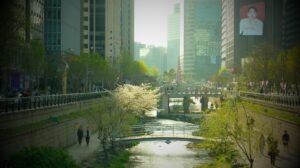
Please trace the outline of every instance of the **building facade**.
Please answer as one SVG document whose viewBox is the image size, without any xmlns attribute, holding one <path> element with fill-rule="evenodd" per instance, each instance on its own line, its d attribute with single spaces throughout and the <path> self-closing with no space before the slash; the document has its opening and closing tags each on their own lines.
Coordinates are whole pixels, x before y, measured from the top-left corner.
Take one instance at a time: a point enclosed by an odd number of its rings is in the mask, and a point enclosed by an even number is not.
<svg viewBox="0 0 300 168">
<path fill-rule="evenodd" d="M 134 60 L 139 60 L 140 58 L 140 50 L 146 47 L 146 45 L 139 42 L 135 42 L 134 47 Z"/>
<path fill-rule="evenodd" d="M 48 55 L 60 55 L 65 52 L 71 50 L 74 54 L 79 55 L 81 51 L 80 50 L 80 9 L 81 11 L 80 4 L 80 0 L 45 0 L 45 22 L 44 37 L 46 53 Z"/>
<path fill-rule="evenodd" d="M 180 53 L 180 3 L 176 3 L 174 6 L 174 10 L 173 13 L 168 16 L 168 35 L 167 40 L 168 38 L 167 45 L 167 59 L 166 57 L 167 70 L 173 69 L 176 70 L 179 57 Z"/>
<path fill-rule="evenodd" d="M 123 54 L 129 55 L 133 57 L 134 55 L 134 0 L 106 0 L 105 9 L 105 57 L 107 61 L 114 65 L 116 65 Z"/>
<path fill-rule="evenodd" d="M 234 0 L 222 0 L 222 20 L 221 29 L 222 27 L 221 36 L 222 41 L 221 44 L 221 59 L 222 61 L 221 66 L 222 68 L 227 66 L 228 67 L 233 67 L 234 51 Z"/>
<path fill-rule="evenodd" d="M 184 80 L 208 80 L 209 76 L 204 74 L 204 70 L 208 74 L 213 73 L 219 69 L 214 70 L 210 73 L 207 67 L 211 67 L 211 65 L 215 61 L 207 61 L 209 60 L 213 60 L 213 58 L 220 57 L 221 33 L 221 4 L 219 0 L 184 0 L 184 43 L 183 66 L 183 72 Z"/>
<path fill-rule="evenodd" d="M 166 48 L 162 47 L 151 46 L 151 45 L 144 48 L 140 49 L 140 60 L 143 60 L 148 67 L 156 67 L 160 74 L 163 74 L 165 71 L 165 61 L 167 56 L 166 52 Z"/>
<path fill-rule="evenodd" d="M 81 0 L 81 9 L 82 7 L 81 14 L 81 51 L 84 53 L 97 53 L 104 57 L 105 53 L 105 0 Z"/>
<path fill-rule="evenodd" d="M 281 44 L 283 49 L 287 49 L 295 46 L 300 44 L 300 21 L 299 23 L 300 17 L 299 6 L 297 1 L 293 0 L 284 0 L 283 5 L 283 14 L 282 33 L 282 42 Z"/>
<path fill-rule="evenodd" d="M 238 1 L 230 0 L 222 0 L 222 47 L 221 51 L 222 55 L 222 66 L 225 67 L 234 73 L 240 73 L 242 66 L 242 62 L 246 61 L 247 57 L 254 47 L 260 44 L 265 43 L 269 44 L 276 48 L 281 48 L 282 28 L 282 1 L 262 0 L 242 0 Z M 249 16 L 247 16 L 249 11 L 251 7 L 255 7 L 256 17 L 257 22 L 261 22 L 260 27 L 256 27 L 257 30 L 260 29 L 260 31 L 253 31 L 253 29 L 251 33 L 242 33 L 243 26 L 242 25 L 243 20 L 247 20 Z"/>
</svg>

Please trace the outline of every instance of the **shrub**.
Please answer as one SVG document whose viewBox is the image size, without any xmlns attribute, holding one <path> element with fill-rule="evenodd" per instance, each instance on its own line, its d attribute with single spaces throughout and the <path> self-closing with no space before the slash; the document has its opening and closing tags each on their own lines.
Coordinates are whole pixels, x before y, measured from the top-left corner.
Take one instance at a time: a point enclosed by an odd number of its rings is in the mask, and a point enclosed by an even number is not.
<svg viewBox="0 0 300 168">
<path fill-rule="evenodd" d="M 52 167 L 59 168 L 79 168 L 79 167 L 71 157 L 70 155 L 66 153 L 63 149 L 50 147 L 33 147 L 29 148 L 26 148 L 18 152 L 11 156 L 9 163 L 10 167 L 15 168 L 21 168 L 25 167 L 36 168 L 54 168 Z"/>
</svg>

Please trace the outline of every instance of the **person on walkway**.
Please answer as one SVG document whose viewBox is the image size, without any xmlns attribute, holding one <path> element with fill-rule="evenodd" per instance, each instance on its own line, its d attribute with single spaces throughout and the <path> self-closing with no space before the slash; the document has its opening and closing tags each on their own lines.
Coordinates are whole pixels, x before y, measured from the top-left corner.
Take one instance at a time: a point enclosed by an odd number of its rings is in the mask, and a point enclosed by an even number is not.
<svg viewBox="0 0 300 168">
<path fill-rule="evenodd" d="M 268 150 L 269 150 L 268 154 L 270 157 L 270 159 L 271 165 L 275 166 L 276 156 L 280 155 L 279 154 L 278 145 L 278 141 L 274 139 L 275 138 L 271 135 L 269 135 L 267 139 L 268 145 Z"/>
<path fill-rule="evenodd" d="M 260 152 L 263 156 L 264 153 L 265 143 L 265 138 L 263 134 L 262 133 L 259 139 L 259 146 Z"/>
<path fill-rule="evenodd" d="M 89 128 L 87 126 L 86 137 L 86 141 L 87 147 L 89 145 L 90 137 Z"/>
<path fill-rule="evenodd" d="M 288 145 L 290 140 L 289 133 L 288 135 L 287 130 L 285 130 L 283 135 L 282 136 L 282 142 L 284 146 L 284 150 L 288 152 Z"/>
<path fill-rule="evenodd" d="M 77 133 L 78 141 L 79 145 L 81 145 L 82 140 L 83 136 L 83 132 L 82 127 L 81 125 L 78 129 Z"/>
</svg>

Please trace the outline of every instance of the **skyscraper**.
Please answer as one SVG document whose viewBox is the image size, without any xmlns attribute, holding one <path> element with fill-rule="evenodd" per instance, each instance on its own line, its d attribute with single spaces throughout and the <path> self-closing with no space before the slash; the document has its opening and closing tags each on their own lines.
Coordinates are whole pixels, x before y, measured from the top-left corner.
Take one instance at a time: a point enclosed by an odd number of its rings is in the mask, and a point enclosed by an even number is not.
<svg viewBox="0 0 300 168">
<path fill-rule="evenodd" d="M 174 6 L 174 10 L 173 13 L 168 16 L 168 34 L 167 53 L 167 58 L 166 62 L 167 66 L 167 70 L 169 70 L 173 68 L 175 70 L 177 66 L 178 58 L 179 60 L 180 50 L 180 3 L 176 3 Z"/>
<path fill-rule="evenodd" d="M 226 65 L 229 67 L 233 67 L 234 51 L 234 0 L 222 0 L 222 34 L 221 53 L 222 63 L 222 67 L 226 67 Z"/>
<path fill-rule="evenodd" d="M 208 79 L 210 75 L 218 69 L 209 69 L 212 64 L 216 64 L 217 62 L 212 60 L 219 60 L 214 58 L 220 56 L 221 28 L 221 4 L 219 0 L 184 0 L 184 44 L 183 67 L 183 74 L 185 81 L 190 79 L 197 80 Z M 210 58 L 213 57 L 214 59 Z"/>
<path fill-rule="evenodd" d="M 113 64 L 117 64 L 117 63 L 122 54 L 128 54 L 133 57 L 134 55 L 134 0 L 106 0 L 105 9 L 105 56 L 107 61 Z"/>
<path fill-rule="evenodd" d="M 285 49 L 287 49 L 296 45 L 300 43 L 300 21 L 299 23 L 300 17 L 300 13 L 298 10 L 298 1 L 292 0 L 284 0 L 283 8 L 284 6 L 283 13 L 282 40 L 282 47 Z"/>
<path fill-rule="evenodd" d="M 262 0 L 241 0 L 237 1 L 231 0 L 222 0 L 222 47 L 221 51 L 222 55 L 222 65 L 228 69 L 233 72 L 240 72 L 242 67 L 242 62 L 246 61 L 246 59 L 249 54 L 253 49 L 253 47 L 264 43 L 271 45 L 276 48 L 280 48 L 281 44 L 282 30 L 282 1 Z M 261 32 L 248 34 L 242 33 L 242 28 L 241 24 L 242 20 L 247 19 L 248 15 L 249 9 L 254 7 L 256 10 L 256 19 L 262 23 Z M 295 21 L 292 23 L 296 23 Z"/>
<path fill-rule="evenodd" d="M 105 53 L 105 0 L 81 0 L 81 8 L 82 6 L 81 15 L 81 49 L 83 53 L 97 53 L 104 57 Z"/>
<path fill-rule="evenodd" d="M 79 55 L 80 53 L 80 0 L 45 0 L 45 31 L 44 35 L 46 54 L 49 55 L 59 55 L 63 52 L 67 51 L 71 49 L 74 54 Z"/>
</svg>

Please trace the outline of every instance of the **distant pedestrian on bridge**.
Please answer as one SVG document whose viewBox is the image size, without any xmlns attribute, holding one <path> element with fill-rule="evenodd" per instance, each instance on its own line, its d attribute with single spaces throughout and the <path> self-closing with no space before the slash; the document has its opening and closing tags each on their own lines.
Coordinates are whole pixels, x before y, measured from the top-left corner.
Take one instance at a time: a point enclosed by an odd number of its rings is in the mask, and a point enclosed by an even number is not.
<svg viewBox="0 0 300 168">
<path fill-rule="evenodd" d="M 78 142 L 80 146 L 82 141 L 83 135 L 83 133 L 82 126 L 80 126 L 77 131 Z"/>
</svg>

